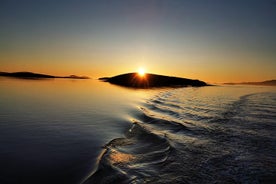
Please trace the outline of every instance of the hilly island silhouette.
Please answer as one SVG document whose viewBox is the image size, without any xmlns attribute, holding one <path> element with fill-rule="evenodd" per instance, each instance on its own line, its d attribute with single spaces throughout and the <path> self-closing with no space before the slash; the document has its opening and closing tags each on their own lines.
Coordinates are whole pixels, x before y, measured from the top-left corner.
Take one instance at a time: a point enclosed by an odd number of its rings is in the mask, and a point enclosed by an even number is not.
<svg viewBox="0 0 276 184">
<path fill-rule="evenodd" d="M 46 74 L 42 74 L 30 72 L 11 72 L 13 73 L 5 72 L 0 72 L 0 76 L 11 77 L 17 78 L 30 79 L 44 79 L 42 78 L 46 79 L 49 78 L 47 79 L 54 78 L 62 78 L 79 79 L 89 79 L 89 77 L 85 76 L 78 76 L 74 75 L 66 76 L 55 76 Z"/>
<path fill-rule="evenodd" d="M 138 73 L 125 73 L 127 74 L 123 74 L 111 77 L 107 77 L 99 78 L 99 80 L 126 87 L 138 88 L 142 88 L 163 87 L 183 87 L 192 86 L 196 87 L 207 86 L 208 84 L 202 81 L 198 80 L 184 78 L 168 76 L 148 73 L 143 75 L 141 75 Z"/>
<path fill-rule="evenodd" d="M 270 86 L 276 86 L 276 81 L 275 79 L 273 80 L 269 80 L 258 82 L 247 82 L 233 83 L 225 83 L 223 84 L 232 85 L 255 85 Z"/>
</svg>

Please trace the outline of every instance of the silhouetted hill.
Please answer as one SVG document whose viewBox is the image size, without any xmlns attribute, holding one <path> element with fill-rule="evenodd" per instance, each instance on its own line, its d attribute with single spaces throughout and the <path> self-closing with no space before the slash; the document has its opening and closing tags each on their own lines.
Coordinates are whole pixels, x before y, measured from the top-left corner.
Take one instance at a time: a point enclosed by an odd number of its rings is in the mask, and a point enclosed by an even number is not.
<svg viewBox="0 0 276 184">
<path fill-rule="evenodd" d="M 57 78 L 64 78 L 77 79 L 90 79 L 90 78 L 86 76 L 82 76 L 70 75 L 71 76 L 59 77 Z"/>
<path fill-rule="evenodd" d="M 225 83 L 223 84 L 234 85 L 259 85 L 272 86 L 276 86 L 276 80 L 266 80 L 268 81 L 256 82 L 248 82 L 234 83 Z"/>
<path fill-rule="evenodd" d="M 51 78 L 63 78 L 80 79 L 89 79 L 89 77 L 83 76 L 69 75 L 71 76 L 54 76 L 45 74 L 41 74 L 29 72 L 15 72 L 11 73 L 7 72 L 0 72 L 0 76 L 11 77 L 21 78 L 28 79 L 34 79 Z"/>
<path fill-rule="evenodd" d="M 127 87 L 140 88 L 162 87 L 175 87 L 182 86 L 180 87 L 187 86 L 194 86 L 198 87 L 202 86 L 206 86 L 209 85 L 202 81 L 183 78 L 166 76 L 162 75 L 152 74 L 145 74 L 145 76 L 140 76 L 139 74 L 135 73 L 126 73 L 128 74 L 123 74 L 108 78 L 109 77 L 100 78 L 100 80 L 114 84 Z"/>
</svg>

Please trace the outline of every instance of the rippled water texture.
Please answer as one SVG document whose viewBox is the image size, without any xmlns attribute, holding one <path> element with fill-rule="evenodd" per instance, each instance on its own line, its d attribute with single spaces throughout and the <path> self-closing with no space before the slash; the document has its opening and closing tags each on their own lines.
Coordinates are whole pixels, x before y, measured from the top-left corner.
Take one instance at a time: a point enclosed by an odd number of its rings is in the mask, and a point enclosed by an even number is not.
<svg viewBox="0 0 276 184">
<path fill-rule="evenodd" d="M 63 183 L 70 184 L 81 183 L 85 178 L 91 174 L 96 166 L 97 157 L 101 152 L 102 146 L 114 138 L 121 136 L 124 131 L 130 126 L 123 113 L 140 97 L 140 91 L 134 92 L 94 80 L 65 80 L 61 79 L 55 80 L 22 80 L 16 79 L 0 78 L 0 175 L 0 183 L 52 183 Z"/>
<path fill-rule="evenodd" d="M 186 88 L 142 90 L 127 89 L 94 80 L 21 80 L 0 78 L 0 183 L 125 183 L 276 183 L 276 91 L 275 87 L 241 86 L 213 86 L 198 88 Z"/>
<path fill-rule="evenodd" d="M 99 161 L 99 167 L 87 183 L 204 183 L 275 183 L 276 165 L 276 138 L 275 133 L 276 121 L 276 94 L 272 92 L 263 92 L 264 88 L 252 87 L 207 87 L 205 88 L 187 88 L 167 90 L 156 95 L 140 104 L 139 109 L 132 111 L 133 125 L 122 137 L 114 139 L 106 145 Z"/>
</svg>

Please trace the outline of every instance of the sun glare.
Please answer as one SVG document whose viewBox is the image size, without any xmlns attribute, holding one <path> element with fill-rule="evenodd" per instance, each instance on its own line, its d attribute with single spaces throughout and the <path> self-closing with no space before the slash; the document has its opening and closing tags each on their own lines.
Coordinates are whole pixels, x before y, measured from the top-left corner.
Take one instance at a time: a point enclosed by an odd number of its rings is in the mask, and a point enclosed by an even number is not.
<svg viewBox="0 0 276 184">
<path fill-rule="evenodd" d="M 145 75 L 145 70 L 143 68 L 139 68 L 138 73 L 141 77 Z"/>
</svg>

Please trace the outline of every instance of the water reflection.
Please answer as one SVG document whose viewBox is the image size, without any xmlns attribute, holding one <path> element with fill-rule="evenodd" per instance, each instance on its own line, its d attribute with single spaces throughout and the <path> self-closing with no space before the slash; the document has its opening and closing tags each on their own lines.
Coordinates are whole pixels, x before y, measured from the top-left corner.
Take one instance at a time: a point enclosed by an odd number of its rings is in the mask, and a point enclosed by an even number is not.
<svg viewBox="0 0 276 184">
<path fill-rule="evenodd" d="M 1 176 L 0 183 L 7 183 L 11 176 L 15 179 L 10 183 L 17 183 L 21 182 L 30 183 L 77 183 L 87 177 L 93 170 L 96 165 L 96 159 L 101 151 L 101 147 L 108 142 L 116 137 L 120 137 L 122 132 L 131 125 L 127 117 L 127 110 L 143 98 L 148 94 L 141 91 L 132 91 L 95 80 L 71 80 L 65 79 L 43 80 L 28 80 L 1 78 L 0 87 L 0 143 L 2 148 L 0 152 L 0 168 Z M 115 156 L 114 158 L 124 158 L 121 156 Z M 65 177 L 63 173 L 67 173 Z"/>
<path fill-rule="evenodd" d="M 228 169 L 223 164 L 225 159 L 233 169 L 241 165 L 236 161 L 234 166 L 232 160 L 237 159 L 258 171 L 254 164 L 261 164 L 264 169 L 273 171 L 270 166 L 262 165 L 260 161 L 253 160 L 251 165 L 244 161 L 242 153 L 249 149 L 248 154 L 255 155 L 254 149 L 265 150 L 262 160 L 267 162 L 271 160 L 269 153 L 275 153 L 271 148 L 273 139 L 272 128 L 267 128 L 273 126 L 275 113 L 275 88 L 245 86 L 190 88 L 171 89 L 167 88 L 155 89 L 130 89 L 113 85 L 95 80 L 71 80 L 65 79 L 43 80 L 27 80 L 0 78 L 0 144 L 2 148 L 0 152 L 0 183 L 79 183 L 94 174 L 91 178 L 95 182 L 116 178 L 118 183 L 127 182 L 160 181 L 170 183 L 172 178 L 177 178 L 181 181 L 194 181 L 191 176 L 197 177 L 199 181 L 206 181 L 206 174 L 213 173 L 209 178 L 216 177 L 216 169 Z M 250 173 L 242 168 L 237 168 L 246 174 Z M 238 139 L 242 146 L 235 143 Z M 271 91 L 271 95 L 262 92 Z M 200 170 L 200 166 L 206 169 Z"/>
<path fill-rule="evenodd" d="M 115 150 L 110 150 L 110 160 L 111 164 L 118 165 L 116 164 L 124 163 L 128 163 L 134 160 L 135 158 L 136 157 L 130 154 L 119 152 Z"/>
</svg>

